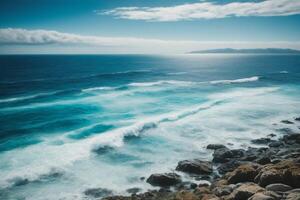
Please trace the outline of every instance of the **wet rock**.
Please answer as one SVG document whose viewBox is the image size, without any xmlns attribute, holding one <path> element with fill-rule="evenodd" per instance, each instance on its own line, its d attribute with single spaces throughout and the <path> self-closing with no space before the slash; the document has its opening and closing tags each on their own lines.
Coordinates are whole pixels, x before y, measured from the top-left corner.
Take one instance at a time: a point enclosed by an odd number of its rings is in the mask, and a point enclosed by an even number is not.
<svg viewBox="0 0 300 200">
<path fill-rule="evenodd" d="M 297 121 L 300 121 L 300 117 L 297 117 L 293 120 Z"/>
<path fill-rule="evenodd" d="M 293 144 L 296 143 L 300 144 L 300 134 L 297 134 L 293 133 L 295 134 L 284 135 L 282 139 L 285 143 L 289 144 Z"/>
<path fill-rule="evenodd" d="M 271 163 L 271 161 L 270 157 L 266 156 L 262 156 L 254 161 L 257 163 L 263 165 Z"/>
<path fill-rule="evenodd" d="M 230 185 L 227 186 L 221 187 L 217 187 L 213 189 L 213 193 L 217 196 L 219 197 L 231 194 L 232 190 L 233 192 L 234 186 Z"/>
<path fill-rule="evenodd" d="M 293 187 L 300 187 L 300 164 L 296 163 L 291 160 L 285 160 L 275 164 L 268 164 L 262 167 L 259 172 L 257 176 L 255 178 L 255 182 L 259 183 L 259 185 L 264 187 L 270 184 L 277 183 L 281 183 L 289 185 Z"/>
<path fill-rule="evenodd" d="M 243 156 L 244 156 L 245 151 L 242 149 L 235 149 L 231 150 L 227 148 L 219 148 L 221 149 L 216 149 L 213 154 L 213 162 L 220 163 L 228 162 L 229 161 L 234 158 L 239 158 Z"/>
<path fill-rule="evenodd" d="M 268 134 L 267 137 L 271 137 L 271 138 L 276 136 L 276 134 L 272 133 L 270 134 Z"/>
<path fill-rule="evenodd" d="M 294 123 L 288 120 L 282 120 L 281 123 L 288 124 L 294 124 Z"/>
<path fill-rule="evenodd" d="M 252 140 L 250 141 L 254 144 L 267 144 L 273 141 L 274 140 L 272 140 L 269 138 L 261 138 Z"/>
<path fill-rule="evenodd" d="M 226 146 L 221 144 L 209 144 L 207 147 L 207 149 L 216 150 L 217 149 L 226 148 Z"/>
<path fill-rule="evenodd" d="M 279 141 L 276 141 L 272 142 L 267 146 L 276 148 L 284 145 L 284 143 Z"/>
<path fill-rule="evenodd" d="M 221 174 L 225 174 L 225 173 L 233 171 L 234 169 L 243 164 L 243 162 L 235 160 L 231 160 L 231 161 L 224 163 L 223 163 L 217 168 L 219 173 Z"/>
<path fill-rule="evenodd" d="M 229 197 L 230 200 L 247 200 L 256 193 L 264 191 L 264 189 L 256 184 L 252 183 L 245 183 L 243 184 L 242 184 L 231 193 Z"/>
<path fill-rule="evenodd" d="M 11 181 L 15 183 L 12 185 L 17 186 L 22 186 L 27 184 L 31 182 L 27 179 L 25 178 L 16 178 Z"/>
<path fill-rule="evenodd" d="M 113 193 L 112 191 L 104 188 L 91 188 L 93 189 L 88 189 L 83 193 L 87 196 L 91 196 L 95 198 L 106 197 L 112 195 Z"/>
<path fill-rule="evenodd" d="M 193 159 L 195 160 L 188 160 L 180 161 L 178 164 L 176 168 L 176 170 L 188 173 L 197 174 L 211 174 L 213 170 L 212 167 L 212 163 L 207 161 L 202 161 L 198 159 Z"/>
<path fill-rule="evenodd" d="M 276 200 L 274 198 L 266 195 L 262 193 L 258 193 L 254 194 L 251 198 L 248 199 L 251 200 Z"/>
<path fill-rule="evenodd" d="M 146 181 L 150 184 L 154 186 L 167 187 L 175 185 L 181 182 L 181 179 L 179 175 L 175 173 L 165 173 L 163 174 L 152 174 Z"/>
<path fill-rule="evenodd" d="M 240 166 L 232 172 L 228 174 L 227 173 L 227 177 L 228 183 L 233 184 L 244 182 L 253 182 L 255 177 L 256 177 L 258 173 L 257 169 L 259 166 L 260 165 L 250 164 L 245 164 L 247 165 L 242 165 Z"/>
<path fill-rule="evenodd" d="M 288 185 L 283 184 L 279 183 L 274 183 L 276 184 L 271 184 L 266 186 L 266 190 L 277 192 L 284 192 L 294 189 Z"/>
<path fill-rule="evenodd" d="M 135 188 L 130 188 L 125 191 L 131 194 L 135 194 L 140 192 L 142 190 L 140 188 L 134 187 Z"/>
</svg>

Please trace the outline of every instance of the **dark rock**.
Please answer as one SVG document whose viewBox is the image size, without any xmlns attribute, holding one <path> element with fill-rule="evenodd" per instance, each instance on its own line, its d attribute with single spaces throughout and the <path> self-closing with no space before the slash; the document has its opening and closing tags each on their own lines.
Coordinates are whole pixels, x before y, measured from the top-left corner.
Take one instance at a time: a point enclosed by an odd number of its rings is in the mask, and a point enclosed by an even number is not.
<svg viewBox="0 0 300 200">
<path fill-rule="evenodd" d="M 290 134 L 288 135 L 284 135 L 282 139 L 285 143 L 289 144 L 293 144 L 296 143 L 300 144 L 300 134 Z"/>
<path fill-rule="evenodd" d="M 281 123 L 288 124 L 294 124 L 294 123 L 288 120 L 282 120 Z"/>
<path fill-rule="evenodd" d="M 226 146 L 221 144 L 210 144 L 207 146 L 207 150 L 208 149 L 214 150 L 222 148 L 226 148 Z"/>
<path fill-rule="evenodd" d="M 190 186 L 191 189 L 193 189 L 197 188 L 197 184 L 195 183 L 191 183 Z"/>
<path fill-rule="evenodd" d="M 256 163 L 263 165 L 271 163 L 271 161 L 270 157 L 266 156 L 263 156 L 255 160 Z"/>
<path fill-rule="evenodd" d="M 261 138 L 257 139 L 251 140 L 252 143 L 257 144 L 267 144 L 273 141 L 269 138 Z"/>
<path fill-rule="evenodd" d="M 112 191 L 107 189 L 101 188 L 95 188 L 91 189 L 88 189 L 83 193 L 87 196 L 91 196 L 95 198 L 104 197 L 106 197 L 112 195 Z"/>
<path fill-rule="evenodd" d="M 271 184 L 266 186 L 266 190 L 273 191 L 278 193 L 279 192 L 286 192 L 293 189 L 293 188 L 288 185 L 283 184 L 279 183 L 274 183 L 276 184 Z"/>
<path fill-rule="evenodd" d="M 300 117 L 297 117 L 293 120 L 297 121 L 300 121 Z"/>
<path fill-rule="evenodd" d="M 132 188 L 130 188 L 126 190 L 127 192 L 131 194 L 135 194 L 141 191 L 141 189 L 136 187 Z"/>
<path fill-rule="evenodd" d="M 221 174 L 225 174 L 225 173 L 233 171 L 233 170 L 242 164 L 243 164 L 243 162 L 235 160 L 232 160 L 228 162 L 222 164 L 217 168 L 219 173 Z"/>
<path fill-rule="evenodd" d="M 284 143 L 279 141 L 276 141 L 272 142 L 267 146 L 271 147 L 276 148 L 284 145 Z"/>
<path fill-rule="evenodd" d="M 167 187 L 175 185 L 181 182 L 180 176 L 175 173 L 166 173 L 162 174 L 152 174 L 147 180 L 148 183 L 154 186 Z"/>
<path fill-rule="evenodd" d="M 14 182 L 14 186 L 22 186 L 27 184 L 31 182 L 27 179 L 25 178 L 16 178 L 12 180 Z"/>
<path fill-rule="evenodd" d="M 272 138 L 276 136 L 276 134 L 272 133 L 270 134 L 268 134 L 267 137 L 271 137 Z"/>
<path fill-rule="evenodd" d="M 232 190 L 233 192 L 233 187 L 232 187 L 228 185 L 228 186 L 221 187 L 217 187 L 213 189 L 213 193 L 217 196 L 219 197 L 231 194 Z"/>
<path fill-rule="evenodd" d="M 213 170 L 212 167 L 212 163 L 207 161 L 203 161 L 196 159 L 192 160 L 188 160 L 180 161 L 177 166 L 176 169 L 176 170 L 189 173 L 198 174 L 211 174 Z"/>
<path fill-rule="evenodd" d="M 227 173 L 227 177 L 228 183 L 233 184 L 244 182 L 253 182 L 255 177 L 256 177 L 258 173 L 257 169 L 259 166 L 260 165 L 250 164 L 244 164 L 246 165 L 242 165 L 237 168 L 232 172 L 228 174 Z"/>
<path fill-rule="evenodd" d="M 145 179 L 145 177 L 140 177 L 140 180 L 144 181 Z"/>
<path fill-rule="evenodd" d="M 213 154 L 213 162 L 219 163 L 223 163 L 229 161 L 231 159 L 235 158 L 239 158 L 243 156 L 245 152 L 243 149 L 235 149 L 231 150 L 227 148 L 223 148 L 219 149 L 216 149 Z"/>
</svg>

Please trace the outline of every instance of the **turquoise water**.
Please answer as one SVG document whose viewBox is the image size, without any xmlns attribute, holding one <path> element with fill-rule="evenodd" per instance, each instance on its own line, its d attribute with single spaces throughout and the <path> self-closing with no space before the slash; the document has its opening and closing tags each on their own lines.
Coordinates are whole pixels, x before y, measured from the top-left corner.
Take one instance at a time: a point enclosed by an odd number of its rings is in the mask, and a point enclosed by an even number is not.
<svg viewBox="0 0 300 200">
<path fill-rule="evenodd" d="M 235 147 L 247 148 L 249 140 L 273 133 L 281 134 L 280 129 L 287 126 L 279 123 L 282 119 L 291 119 L 300 115 L 300 56 L 294 55 L 187 55 L 165 56 L 120 55 L 86 56 L 80 55 L 66 56 L 0 56 L 0 199 L 82 199 L 87 198 L 83 193 L 86 189 L 99 187 L 112 190 L 116 194 L 126 194 L 126 190 L 133 187 L 140 187 L 143 191 L 153 188 L 139 177 L 148 177 L 151 173 L 172 171 L 179 160 L 191 158 L 211 159 L 211 152 L 206 150 L 205 146 L 210 143 L 230 143 Z M 296 131 L 299 127 L 290 124 L 289 128 Z M 192 178 L 182 174 L 187 180 Z"/>
</svg>

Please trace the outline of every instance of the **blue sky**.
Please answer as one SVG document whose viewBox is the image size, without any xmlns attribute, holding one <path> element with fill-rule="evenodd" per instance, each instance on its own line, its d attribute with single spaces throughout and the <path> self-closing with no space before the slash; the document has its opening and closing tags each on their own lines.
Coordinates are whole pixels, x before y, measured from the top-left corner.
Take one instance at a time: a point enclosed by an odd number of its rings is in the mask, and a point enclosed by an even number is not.
<svg viewBox="0 0 300 200">
<path fill-rule="evenodd" d="M 294 48 L 300 49 L 300 0 L 268 0 L 264 1 L 236 0 L 203 1 L 199 0 L 132 0 L 0 0 L 0 53 L 123 53 L 154 53 L 153 47 L 160 47 L 158 52 L 177 53 L 199 49 L 232 47 L 237 48 L 260 48 L 271 47 Z"/>
</svg>

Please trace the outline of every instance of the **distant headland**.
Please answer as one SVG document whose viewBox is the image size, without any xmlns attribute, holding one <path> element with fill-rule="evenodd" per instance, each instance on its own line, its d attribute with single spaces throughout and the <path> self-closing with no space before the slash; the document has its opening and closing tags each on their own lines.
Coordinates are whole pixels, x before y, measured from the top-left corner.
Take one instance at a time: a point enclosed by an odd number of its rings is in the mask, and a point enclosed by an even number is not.
<svg viewBox="0 0 300 200">
<path fill-rule="evenodd" d="M 188 52 L 186 53 L 195 54 L 201 54 L 214 53 L 231 54 L 300 54 L 300 50 L 291 49 L 273 48 L 265 48 L 247 49 L 238 49 L 228 48 L 224 48 L 222 49 L 211 49 L 195 51 Z"/>
</svg>

